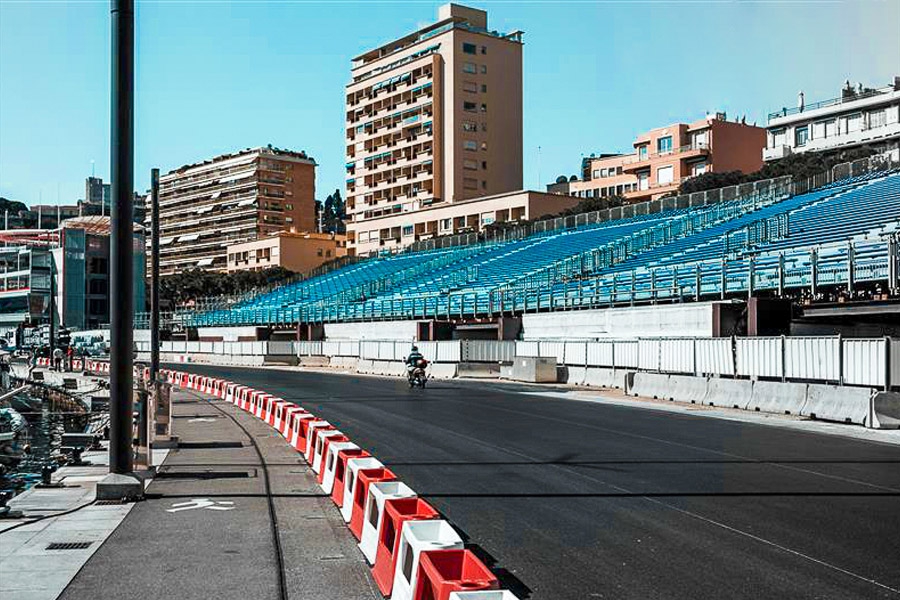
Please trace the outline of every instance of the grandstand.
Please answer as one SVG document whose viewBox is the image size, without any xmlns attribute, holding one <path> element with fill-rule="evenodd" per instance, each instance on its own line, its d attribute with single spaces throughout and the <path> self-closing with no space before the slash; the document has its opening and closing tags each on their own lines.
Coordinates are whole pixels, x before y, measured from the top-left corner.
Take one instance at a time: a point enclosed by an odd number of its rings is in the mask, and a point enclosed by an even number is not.
<svg viewBox="0 0 900 600">
<path fill-rule="evenodd" d="M 575 226 L 452 247 L 413 251 L 364 260 L 303 281 L 294 282 L 225 307 L 192 315 L 191 326 L 271 325 L 380 319 L 436 318 L 470 318 L 536 311 L 611 306 L 621 303 L 712 299 L 759 294 L 787 295 L 805 293 L 815 297 L 824 289 L 839 289 L 850 294 L 864 285 L 896 280 L 896 243 L 900 221 L 900 174 L 896 169 L 876 170 L 845 177 L 817 187 L 775 184 L 720 202 L 695 206 L 659 205 L 662 210 L 591 222 L 585 219 Z"/>
</svg>

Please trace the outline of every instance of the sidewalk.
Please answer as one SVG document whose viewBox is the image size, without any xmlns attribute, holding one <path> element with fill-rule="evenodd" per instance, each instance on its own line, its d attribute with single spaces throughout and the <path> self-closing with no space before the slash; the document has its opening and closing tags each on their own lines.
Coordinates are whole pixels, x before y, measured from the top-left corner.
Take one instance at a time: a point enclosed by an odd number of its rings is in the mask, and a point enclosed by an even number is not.
<svg viewBox="0 0 900 600">
<path fill-rule="evenodd" d="M 241 429 L 202 397 L 190 392 L 173 391 L 174 427 L 181 441 L 178 449 L 171 452 L 147 492 L 147 500 L 136 504 L 123 522 L 92 557 L 60 596 L 68 600 L 120 599 L 136 596 L 146 600 L 280 598 L 279 574 L 262 466 L 254 448 Z M 360 551 L 330 499 L 320 491 L 311 472 L 299 456 L 272 428 L 231 405 L 215 399 L 215 404 L 237 419 L 255 439 L 268 466 L 285 568 L 285 586 L 291 599 L 355 599 L 380 598 Z"/>
</svg>

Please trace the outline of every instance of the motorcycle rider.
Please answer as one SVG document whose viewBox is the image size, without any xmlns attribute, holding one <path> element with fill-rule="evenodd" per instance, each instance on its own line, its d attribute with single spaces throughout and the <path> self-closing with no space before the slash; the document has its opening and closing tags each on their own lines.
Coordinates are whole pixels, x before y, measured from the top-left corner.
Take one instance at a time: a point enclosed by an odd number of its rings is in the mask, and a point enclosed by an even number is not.
<svg viewBox="0 0 900 600">
<path fill-rule="evenodd" d="M 418 365 L 419 361 L 424 360 L 424 356 L 420 353 L 417 346 L 413 345 L 410 352 L 405 361 L 407 368 L 408 377 L 412 377 L 413 372 Z"/>
</svg>

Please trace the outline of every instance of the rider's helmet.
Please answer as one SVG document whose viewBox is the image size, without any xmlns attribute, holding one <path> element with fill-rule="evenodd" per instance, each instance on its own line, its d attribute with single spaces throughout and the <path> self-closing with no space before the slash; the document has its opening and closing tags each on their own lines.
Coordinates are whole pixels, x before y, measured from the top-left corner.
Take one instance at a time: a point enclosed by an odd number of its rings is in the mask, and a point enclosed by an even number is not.
<svg viewBox="0 0 900 600">
<path fill-rule="evenodd" d="M 414 352 L 418 352 L 418 347 L 415 345 L 413 345 L 411 349 Z"/>
</svg>

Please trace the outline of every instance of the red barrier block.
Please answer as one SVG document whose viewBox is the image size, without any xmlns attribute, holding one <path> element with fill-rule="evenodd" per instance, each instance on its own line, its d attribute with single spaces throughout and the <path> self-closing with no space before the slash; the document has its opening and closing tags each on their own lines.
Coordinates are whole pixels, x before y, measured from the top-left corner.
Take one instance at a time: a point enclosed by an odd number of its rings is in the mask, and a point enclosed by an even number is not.
<svg viewBox="0 0 900 600">
<path fill-rule="evenodd" d="M 413 600 L 449 600 L 450 593 L 456 591 L 491 590 L 499 589 L 499 582 L 490 570 L 469 550 L 448 549 L 450 550 L 434 550 L 422 552 L 419 563 L 419 570 Z"/>
<path fill-rule="evenodd" d="M 288 404 L 283 409 L 280 418 L 280 426 L 279 431 L 284 437 L 289 439 L 294 416 L 297 414 L 308 414 L 306 410 L 295 404 Z M 279 423 L 278 416 L 276 416 L 276 422 Z"/>
<path fill-rule="evenodd" d="M 396 569 L 396 555 L 400 544 L 399 534 L 405 521 L 435 519 L 439 518 L 439 514 L 430 504 L 418 497 L 412 498 L 390 499 L 385 502 L 385 506 L 381 533 L 379 537 L 375 563 L 372 569 L 373 576 L 382 594 L 387 598 L 391 595 L 393 587 L 394 573 Z"/>
<path fill-rule="evenodd" d="M 324 420 L 321 424 L 311 423 L 307 443 L 307 447 L 304 453 L 305 458 L 308 464 L 311 466 L 313 465 L 314 455 L 317 441 L 320 433 L 327 431 L 335 431 L 336 427 Z"/>
<path fill-rule="evenodd" d="M 271 399 L 265 413 L 265 421 L 271 426 L 277 429 L 276 424 L 276 416 L 281 413 L 281 409 L 286 405 L 291 403 L 282 399 L 276 397 Z"/>
<path fill-rule="evenodd" d="M 325 463 L 325 457 L 327 457 L 329 445 L 334 442 L 346 442 L 350 439 L 344 435 L 336 435 L 321 439 L 322 445 L 321 451 L 317 451 L 319 466 L 317 477 L 317 483 L 321 485 L 323 482 L 326 470 L 324 467 Z"/>
<path fill-rule="evenodd" d="M 393 472 L 386 468 L 380 468 L 359 470 L 356 488 L 356 493 L 353 499 L 351 518 L 349 525 L 351 531 L 358 541 L 362 538 L 363 516 L 369 491 L 369 485 L 374 482 L 381 481 L 392 481 L 398 478 Z"/>
<path fill-rule="evenodd" d="M 335 472 L 335 478 L 331 495 L 333 502 L 340 508 L 343 504 L 344 491 L 347 466 L 347 461 L 352 458 L 359 458 L 370 457 L 371 455 L 368 451 L 361 449 L 352 449 L 350 450 L 344 450 L 338 453 L 338 460 Z"/>
<path fill-rule="evenodd" d="M 309 432 L 309 428 L 312 423 L 321 422 L 326 423 L 309 413 L 295 415 L 293 431 L 291 435 L 290 442 L 300 454 L 304 454 L 307 446 Z"/>
</svg>

